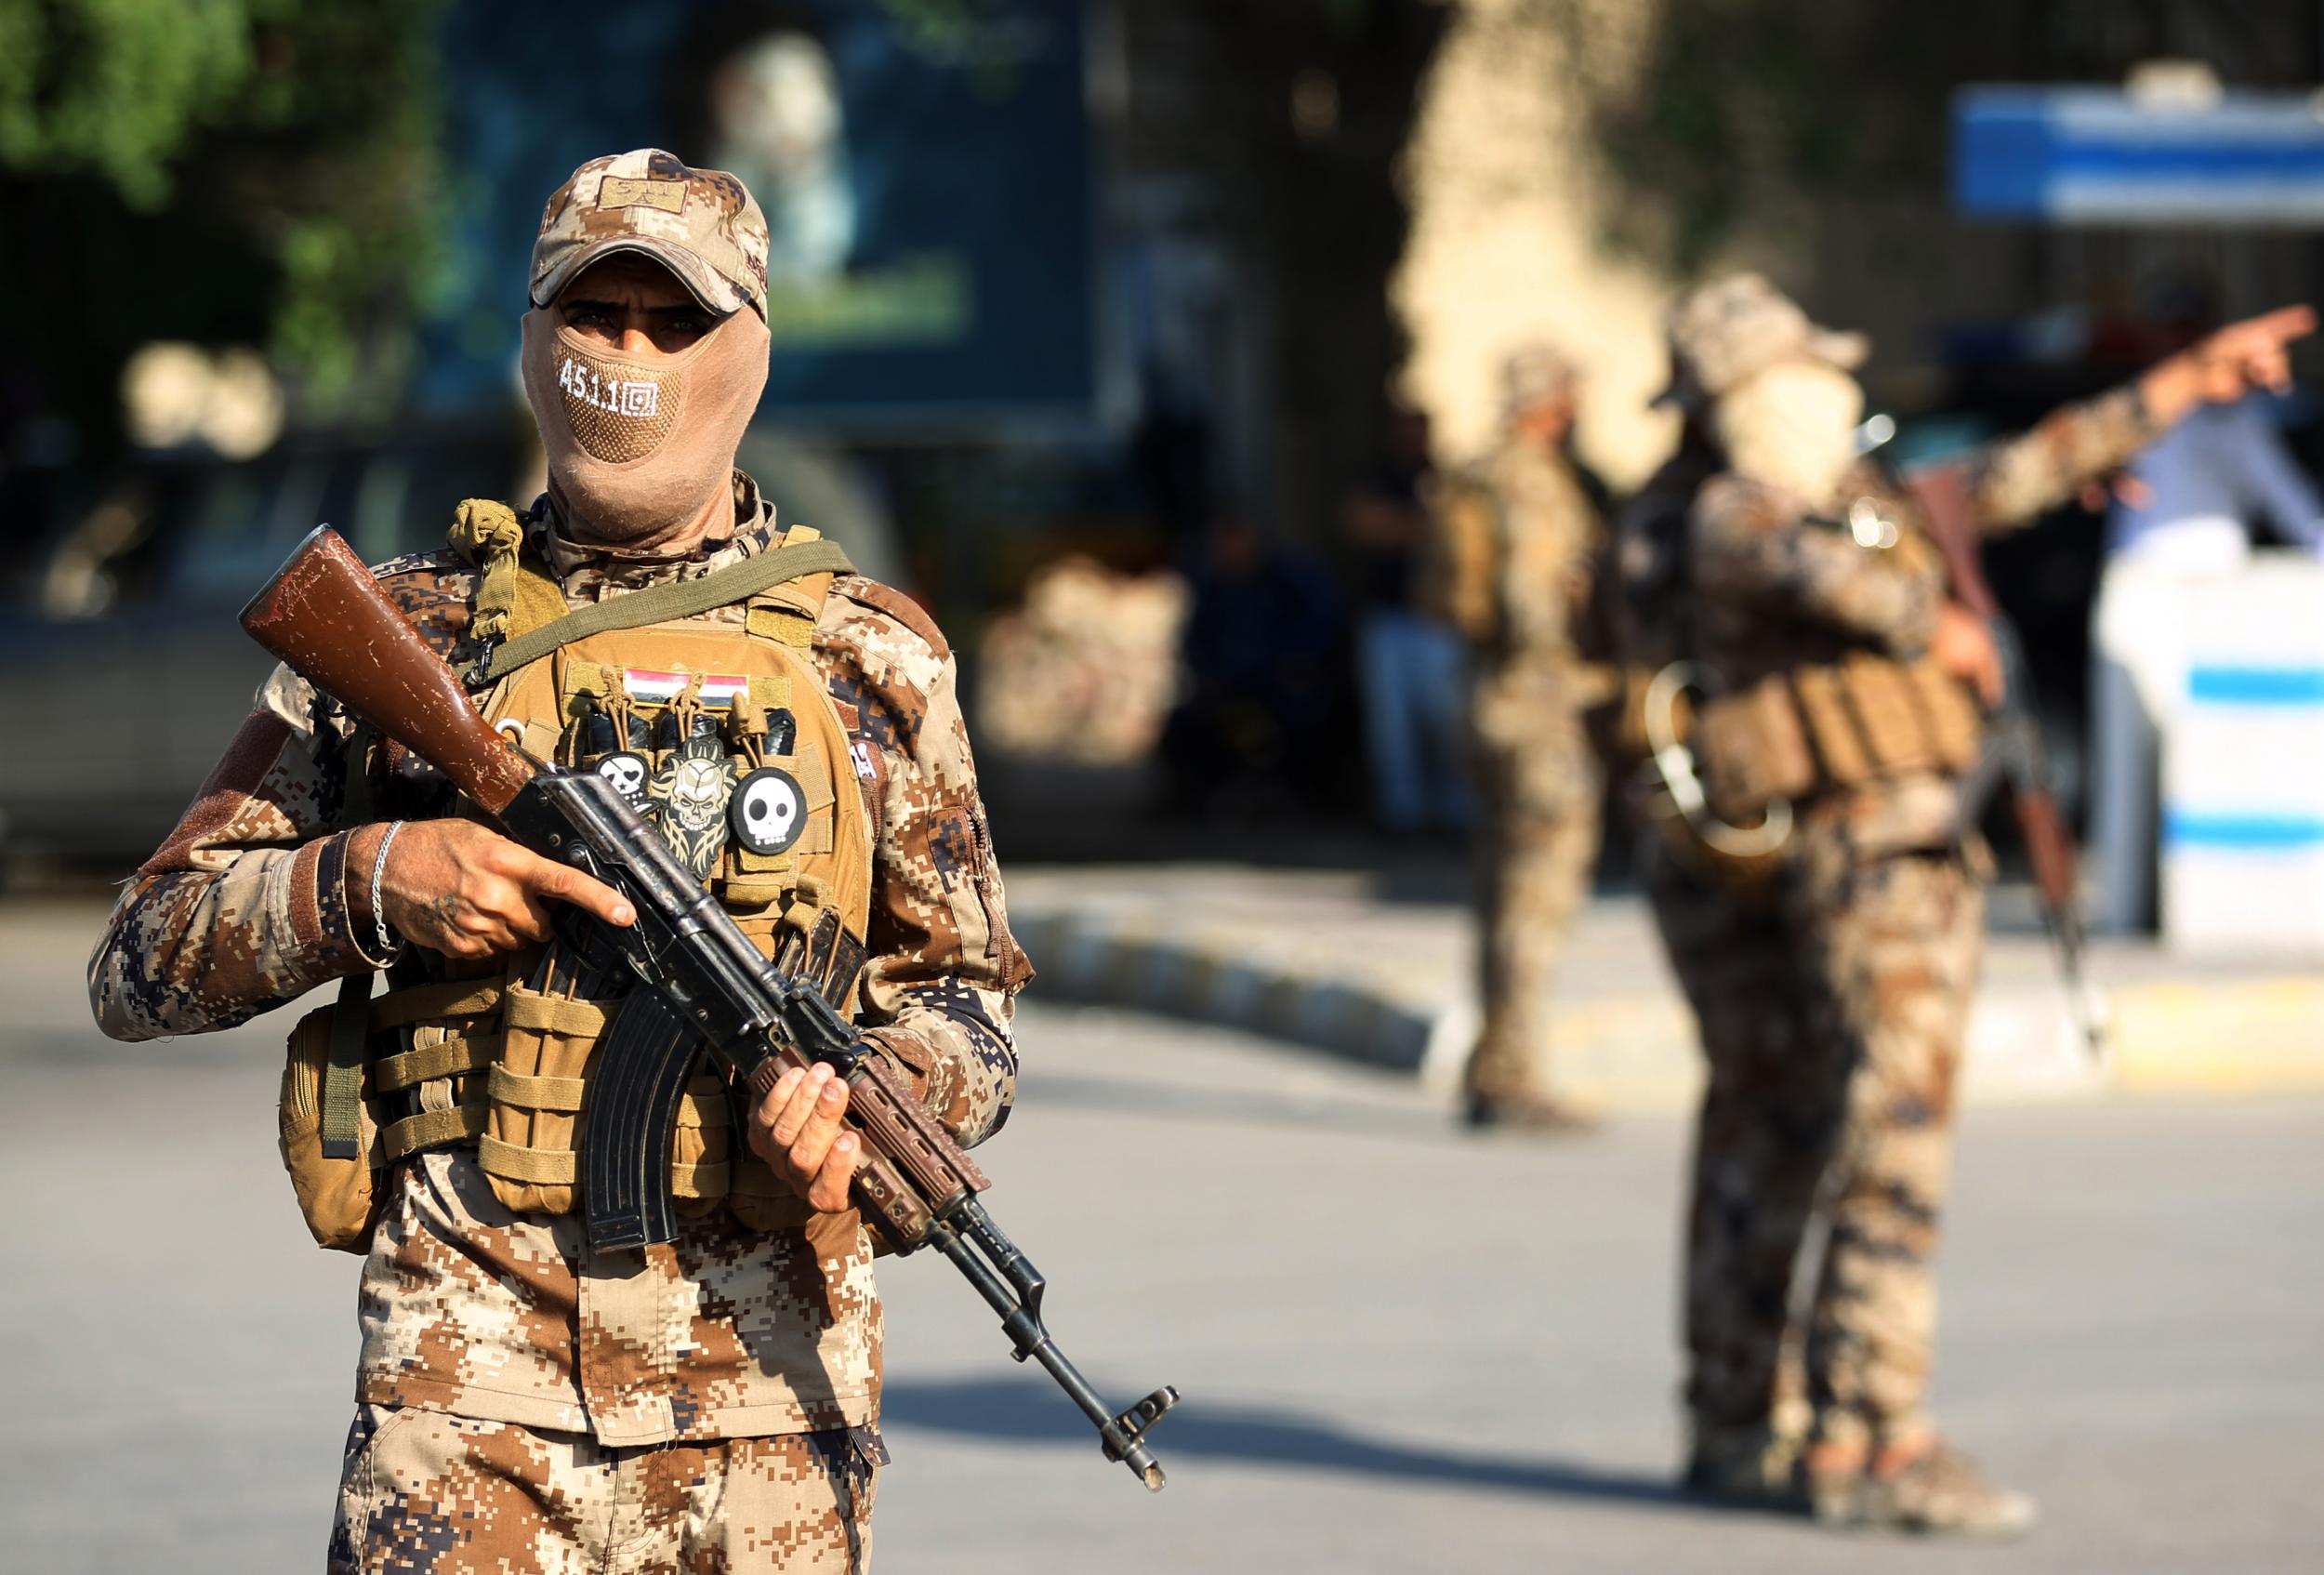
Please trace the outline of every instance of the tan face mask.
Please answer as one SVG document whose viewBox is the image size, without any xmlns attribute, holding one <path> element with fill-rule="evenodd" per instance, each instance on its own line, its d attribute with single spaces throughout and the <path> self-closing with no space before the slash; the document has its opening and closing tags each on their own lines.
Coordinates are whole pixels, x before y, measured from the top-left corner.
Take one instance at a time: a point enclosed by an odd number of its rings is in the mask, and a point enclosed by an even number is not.
<svg viewBox="0 0 2324 1575">
<path fill-rule="evenodd" d="M 751 311 L 733 311 L 686 350 L 671 356 L 623 354 L 561 324 L 553 306 L 529 311 L 522 320 L 522 374 L 525 393 L 541 434 L 549 474 L 561 498 L 592 536 L 608 542 L 655 545 L 684 538 L 696 522 L 710 521 L 732 495 L 732 472 L 740 439 L 759 402 L 768 374 L 770 339 L 767 325 Z"/>
<path fill-rule="evenodd" d="M 1796 359 L 1771 366 L 1720 397 L 1712 413 L 1715 432 L 1732 470 L 1819 505 L 1829 502 L 1856 460 L 1855 430 L 1863 417 L 1862 389 L 1849 373 L 1821 362 Z"/>
</svg>

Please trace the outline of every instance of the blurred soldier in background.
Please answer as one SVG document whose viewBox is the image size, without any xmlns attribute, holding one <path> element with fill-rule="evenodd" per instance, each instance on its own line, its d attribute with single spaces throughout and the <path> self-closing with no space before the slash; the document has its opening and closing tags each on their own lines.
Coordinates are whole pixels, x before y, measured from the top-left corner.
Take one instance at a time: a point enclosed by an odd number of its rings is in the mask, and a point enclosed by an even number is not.
<svg viewBox="0 0 2324 1575">
<path fill-rule="evenodd" d="M 1585 1123 L 1553 1091 L 1549 1067 L 1549 1000 L 1557 950 L 1587 888 L 1599 846 L 1601 779 L 1579 722 L 1589 681 L 1581 648 L 1592 560 L 1603 534 L 1604 488 L 1571 455 L 1577 377 L 1570 361 L 1550 345 L 1530 343 L 1511 353 L 1502 367 L 1504 425 L 1495 451 L 1437 489 L 1435 531 L 1426 576 L 1428 602 L 1470 641 L 1472 655 L 1470 712 L 1482 810 L 1481 1031 L 1465 1073 L 1466 1116 L 1471 1124 L 1553 1130 Z"/>
<path fill-rule="evenodd" d="M 1959 814 L 1961 776 L 1978 756 L 1976 696 L 1992 701 L 2000 677 L 1985 627 L 1953 601 L 1918 506 L 1858 456 L 1860 338 L 1823 332 L 1762 278 L 1744 274 L 1686 294 L 1670 310 L 1674 398 L 1724 465 L 1696 494 L 1658 627 L 1681 631 L 1701 702 L 1691 734 L 1709 805 L 1671 793 L 1648 860 L 1656 920 L 1696 1015 L 1710 1065 L 1693 1175 L 1685 1304 L 1692 1488 L 1722 1500 L 1809 1509 L 1827 1521 L 2007 1536 L 2031 1524 L 2032 1502 L 1990 1483 L 1937 1436 L 1922 1411 L 1934 1337 L 1933 1264 L 1950 1159 L 1954 1080 L 1982 939 L 1984 853 Z M 2003 529 L 2073 496 L 2198 404 L 2286 380 L 2283 341 L 2311 325 L 2302 309 L 2226 329 L 2116 392 L 2052 416 L 2027 436 L 1982 450 L 1960 473 L 1979 527 Z M 1825 1228 L 1804 1309 L 1791 1309 L 1795 1269 L 1814 1223 Z"/>
</svg>

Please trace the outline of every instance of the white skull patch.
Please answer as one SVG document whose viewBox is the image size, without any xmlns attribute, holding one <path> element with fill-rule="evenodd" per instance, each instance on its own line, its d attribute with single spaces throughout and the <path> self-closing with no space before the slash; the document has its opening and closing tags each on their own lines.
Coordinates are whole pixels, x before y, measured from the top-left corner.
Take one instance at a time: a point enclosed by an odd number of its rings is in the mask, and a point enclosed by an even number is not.
<svg viewBox="0 0 2324 1575">
<path fill-rule="evenodd" d="M 597 774 L 634 804 L 643 803 L 650 772 L 649 763 L 643 756 L 629 750 L 610 755 L 600 761 L 595 768 Z"/>
<path fill-rule="evenodd" d="M 778 854 L 793 847 L 805 828 L 807 817 L 803 790 L 796 779 L 781 768 L 764 767 L 747 774 L 736 786 L 728 805 L 729 819 L 736 841 L 750 852 L 763 855 Z"/>
</svg>

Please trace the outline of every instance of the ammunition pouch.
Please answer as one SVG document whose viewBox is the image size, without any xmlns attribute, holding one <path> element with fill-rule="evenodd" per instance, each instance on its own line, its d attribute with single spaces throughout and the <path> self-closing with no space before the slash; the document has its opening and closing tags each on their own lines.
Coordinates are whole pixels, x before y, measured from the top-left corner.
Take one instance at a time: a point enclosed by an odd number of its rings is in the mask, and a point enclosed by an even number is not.
<svg viewBox="0 0 2324 1575">
<path fill-rule="evenodd" d="M 1723 820 L 1736 822 L 1762 815 L 1776 801 L 1796 802 L 1909 774 L 1967 772 L 1977 762 L 1981 725 L 1974 700 L 1959 682 L 1927 658 L 1909 665 L 1861 653 L 1832 664 L 1803 665 L 1769 675 L 1746 689 L 1709 700 L 1700 707 L 1692 740 L 1710 811 Z"/>
<path fill-rule="evenodd" d="M 324 1086 L 328 1071 L 335 1007 L 327 1006 L 310 1012 L 297 1022 L 289 1038 L 278 1107 L 278 1145 L 303 1218 L 319 1247 L 364 1253 L 378 1212 L 380 1195 L 375 1180 L 381 1165 L 380 1132 L 368 1101 L 358 1101 L 358 1143 L 354 1154 L 341 1158 L 327 1153 L 323 1135 Z"/>
</svg>

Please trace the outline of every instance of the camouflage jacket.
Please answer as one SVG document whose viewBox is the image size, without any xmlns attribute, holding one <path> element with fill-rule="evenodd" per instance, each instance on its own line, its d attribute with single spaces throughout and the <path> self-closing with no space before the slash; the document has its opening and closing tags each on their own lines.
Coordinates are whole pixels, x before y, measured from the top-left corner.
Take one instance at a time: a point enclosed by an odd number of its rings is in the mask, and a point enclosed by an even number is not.
<svg viewBox="0 0 2324 1575">
<path fill-rule="evenodd" d="M 1492 539 L 1481 547 L 1483 591 L 1491 601 L 1487 637 L 1478 642 L 1470 710 L 1478 743 L 1489 752 L 1549 752 L 1567 761 L 1578 774 L 1574 793 L 1589 792 L 1587 748 L 1578 732 L 1578 710 L 1590 699 L 1587 620 L 1591 578 L 1604 530 L 1599 512 L 1568 462 L 1534 445 L 1511 441 L 1463 472 L 1463 483 L 1491 506 L 1472 512 L 1489 524 Z"/>
<path fill-rule="evenodd" d="M 576 1217 L 516 1214 L 497 1203 L 469 1150 L 426 1152 L 396 1167 L 363 1279 L 360 1396 L 630 1443 L 775 1433 L 864 1423 L 877 1416 L 881 1322 L 866 1240 L 812 1242 L 810 1230 L 754 1235 L 719 1215 L 685 1223 L 677 1242 L 595 1265 Z M 897 591 L 858 576 L 841 576 L 824 605 L 811 654 L 853 740 L 876 833 L 874 888 L 859 1022 L 910 1073 L 929 1107 L 968 1144 L 1000 1127 L 1013 1093 L 1012 997 L 1032 972 L 1010 933 L 946 644 L 926 615 Z M 114 1038 L 142 1039 L 233 1026 L 340 976 L 367 969 L 368 896 L 346 860 L 345 744 L 353 728 L 340 707 L 281 668 L 177 828 L 124 890 L 90 964 L 90 998 L 100 1026 Z M 737 534 L 685 563 L 628 561 L 565 543 L 544 499 L 527 519 L 528 536 L 559 576 L 569 604 L 708 573 L 778 542 L 772 513 L 739 477 Z M 440 653 L 462 655 L 473 575 L 447 552 L 398 559 L 378 570 L 382 586 Z M 410 816 L 448 812 L 440 788 L 398 797 L 392 782 L 382 811 Z M 399 963 L 397 979 L 435 960 L 423 953 Z"/>
<path fill-rule="evenodd" d="M 1908 661 L 1926 654 L 1948 588 L 1944 566 L 1915 503 L 1868 465 L 1849 477 L 1836 495 L 1870 509 L 1864 532 L 1787 492 L 1727 472 L 1704 482 L 1689 511 L 1682 626 L 1712 692 L 1738 692 L 1772 673 L 1867 649 Z M 1966 496 L 1976 525 L 1988 533 L 2010 529 L 2071 498 L 2082 483 L 2128 461 L 2156 432 L 2134 389 L 2124 389 L 2054 413 L 2027 434 L 1984 447 L 1963 461 Z M 1953 785 L 1934 777 L 1909 776 L 1875 783 L 1831 810 L 1855 817 L 1868 840 L 1893 846 L 1938 845 L 1956 835 Z"/>
<path fill-rule="evenodd" d="M 1568 461 L 1534 444 L 1507 443 L 1478 469 L 1479 477 L 1497 498 L 1499 531 L 1497 544 L 1498 637 L 1489 655 L 1498 665 L 1568 668 L 1578 663 L 1588 642 L 1581 623 L 1589 602 L 1591 576 L 1604 528 L 1597 510 Z"/>
</svg>

